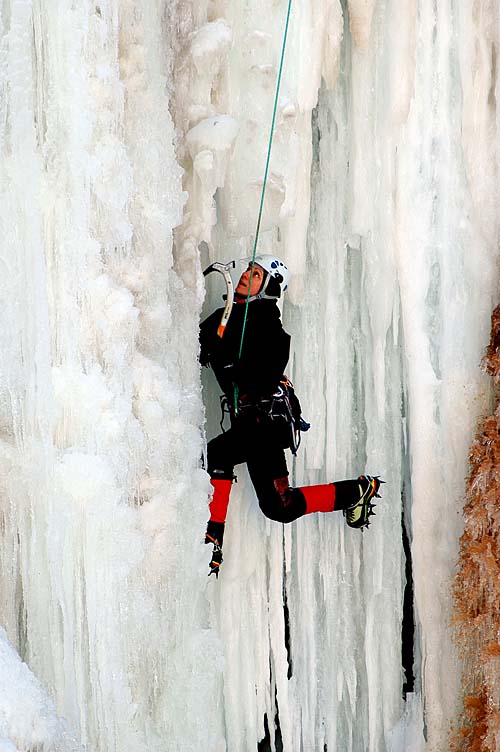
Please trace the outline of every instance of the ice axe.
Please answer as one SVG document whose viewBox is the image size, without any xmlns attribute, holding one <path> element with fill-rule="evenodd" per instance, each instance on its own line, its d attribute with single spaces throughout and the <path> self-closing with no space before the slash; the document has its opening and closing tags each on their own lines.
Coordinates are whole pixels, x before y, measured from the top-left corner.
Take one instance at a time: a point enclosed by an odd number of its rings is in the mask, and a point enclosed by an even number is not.
<svg viewBox="0 0 500 752">
<path fill-rule="evenodd" d="M 234 260 L 226 263 L 215 262 L 210 265 L 203 271 L 203 275 L 206 276 L 214 271 L 221 273 L 224 278 L 226 285 L 226 301 L 225 306 L 217 332 L 218 336 L 222 338 L 231 313 L 234 299 L 234 285 L 230 273 L 230 269 L 236 267 L 236 263 Z"/>
</svg>

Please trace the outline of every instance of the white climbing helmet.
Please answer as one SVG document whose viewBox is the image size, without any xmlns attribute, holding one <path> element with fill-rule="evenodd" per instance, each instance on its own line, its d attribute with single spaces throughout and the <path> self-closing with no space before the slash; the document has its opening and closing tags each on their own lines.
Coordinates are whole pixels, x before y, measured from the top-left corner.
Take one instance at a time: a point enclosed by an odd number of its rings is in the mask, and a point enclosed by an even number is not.
<svg viewBox="0 0 500 752">
<path fill-rule="evenodd" d="M 264 269 L 268 274 L 263 287 L 258 293 L 258 297 L 268 297 L 273 298 L 280 297 L 287 288 L 290 278 L 290 273 L 286 264 L 277 257 L 271 254 L 260 254 L 255 256 L 255 263 Z M 275 280 L 279 285 L 279 295 L 273 295 L 266 292 L 269 283 L 271 279 Z"/>
</svg>

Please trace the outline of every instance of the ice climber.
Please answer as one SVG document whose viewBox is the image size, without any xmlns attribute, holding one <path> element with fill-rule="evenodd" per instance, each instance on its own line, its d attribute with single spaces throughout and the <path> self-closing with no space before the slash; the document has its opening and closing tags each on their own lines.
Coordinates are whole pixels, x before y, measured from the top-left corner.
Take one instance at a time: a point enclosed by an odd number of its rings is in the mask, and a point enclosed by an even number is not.
<svg viewBox="0 0 500 752">
<path fill-rule="evenodd" d="M 242 275 L 235 290 L 234 301 L 226 327 L 221 337 L 220 325 L 223 309 L 218 309 L 200 325 L 201 365 L 211 366 L 224 395 L 222 401 L 230 415 L 231 427 L 208 443 L 207 462 L 213 493 L 209 506 L 210 516 L 207 526 L 205 542 L 214 544 L 209 573 L 217 575 L 222 561 L 222 548 L 227 510 L 236 465 L 246 463 L 262 512 L 272 520 L 287 524 L 306 514 L 342 510 L 347 524 L 354 528 L 364 528 L 372 511 L 372 497 L 377 496 L 381 481 L 376 477 L 361 475 L 358 479 L 301 487 L 290 487 L 284 448 L 296 449 L 298 432 L 309 427 L 300 417 L 300 406 L 290 383 L 283 374 L 289 357 L 290 337 L 283 328 L 277 302 L 288 286 L 289 270 L 281 260 L 268 253 L 257 256 Z"/>
</svg>

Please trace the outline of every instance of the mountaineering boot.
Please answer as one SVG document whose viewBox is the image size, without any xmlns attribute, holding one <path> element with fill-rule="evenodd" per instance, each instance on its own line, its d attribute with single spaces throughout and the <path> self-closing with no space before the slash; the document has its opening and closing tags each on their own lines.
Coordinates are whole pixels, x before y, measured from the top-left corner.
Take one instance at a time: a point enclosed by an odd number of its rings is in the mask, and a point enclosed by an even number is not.
<svg viewBox="0 0 500 752">
<path fill-rule="evenodd" d="M 205 542 L 213 542 L 213 549 L 211 559 L 209 565 L 209 577 L 211 574 L 215 574 L 217 580 L 218 579 L 219 569 L 223 561 L 222 549 L 217 540 L 218 539 L 214 539 L 207 531 Z"/>
<path fill-rule="evenodd" d="M 360 475 L 357 482 L 359 496 L 357 500 L 350 506 L 343 510 L 347 525 L 353 528 L 360 528 L 369 527 L 369 517 L 375 514 L 372 509 L 376 506 L 370 502 L 373 497 L 381 498 L 378 492 L 381 483 L 385 483 L 377 476 Z"/>
<path fill-rule="evenodd" d="M 218 579 L 219 569 L 223 560 L 222 551 L 222 547 L 225 523 L 211 520 L 207 523 L 207 529 L 205 535 L 205 544 L 213 544 L 213 548 L 211 558 L 209 565 L 209 576 L 214 573 Z"/>
</svg>

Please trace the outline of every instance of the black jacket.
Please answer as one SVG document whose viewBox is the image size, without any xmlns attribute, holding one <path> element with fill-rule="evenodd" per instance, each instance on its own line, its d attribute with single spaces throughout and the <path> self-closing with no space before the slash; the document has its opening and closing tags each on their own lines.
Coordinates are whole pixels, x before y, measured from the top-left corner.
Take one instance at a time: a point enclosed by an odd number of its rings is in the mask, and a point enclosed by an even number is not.
<svg viewBox="0 0 500 752">
<path fill-rule="evenodd" d="M 279 310 L 274 300 L 263 299 L 249 302 L 241 359 L 238 359 L 245 308 L 245 303 L 234 303 L 226 329 L 222 338 L 217 335 L 223 309 L 216 310 L 200 326 L 200 361 L 202 365 L 210 365 L 223 392 L 232 401 L 234 393 L 234 385 L 238 386 L 240 398 L 248 398 L 252 401 L 271 396 L 276 390 L 289 358 L 290 337 L 282 327 Z"/>
</svg>

